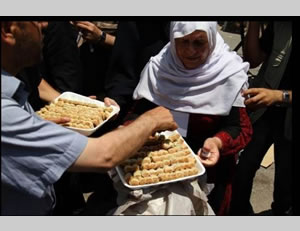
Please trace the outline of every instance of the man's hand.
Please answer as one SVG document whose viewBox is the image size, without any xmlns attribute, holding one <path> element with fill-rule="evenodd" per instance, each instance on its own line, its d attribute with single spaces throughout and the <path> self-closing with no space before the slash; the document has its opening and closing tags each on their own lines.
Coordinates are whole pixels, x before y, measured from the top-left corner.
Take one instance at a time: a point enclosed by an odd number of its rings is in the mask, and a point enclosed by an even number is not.
<svg viewBox="0 0 300 231">
<path fill-rule="evenodd" d="M 105 97 L 104 100 L 105 105 L 109 107 L 110 106 L 112 105 L 117 107 L 120 108 L 120 107 L 116 101 L 108 97 Z"/>
<path fill-rule="evenodd" d="M 105 106 L 109 107 L 110 106 L 112 105 L 118 107 L 120 110 L 120 107 L 115 100 L 112 99 L 108 97 L 105 97 L 104 100 Z M 111 119 L 111 120 L 115 120 L 118 116 L 118 113 L 114 115 Z"/>
<path fill-rule="evenodd" d="M 83 38 L 91 42 L 97 42 L 100 37 L 102 33 L 101 29 L 99 28 L 94 24 L 88 21 L 73 21 L 72 24 L 76 26 L 82 33 Z"/>
<path fill-rule="evenodd" d="M 45 119 L 55 123 L 58 124 L 62 124 L 67 123 L 71 121 L 71 118 L 67 117 L 55 118 L 48 117 L 46 118 Z"/>
<path fill-rule="evenodd" d="M 169 110 L 161 106 L 160 106 L 146 112 L 141 116 L 144 117 L 148 117 L 154 124 L 155 122 L 155 131 L 153 132 L 158 132 L 168 130 L 172 131 L 178 128 L 178 126 Z"/>
<path fill-rule="evenodd" d="M 245 104 L 249 109 L 254 111 L 260 108 L 271 106 L 277 103 L 282 101 L 282 91 L 263 88 L 251 88 L 246 90 L 241 94 L 245 97 Z"/>
</svg>

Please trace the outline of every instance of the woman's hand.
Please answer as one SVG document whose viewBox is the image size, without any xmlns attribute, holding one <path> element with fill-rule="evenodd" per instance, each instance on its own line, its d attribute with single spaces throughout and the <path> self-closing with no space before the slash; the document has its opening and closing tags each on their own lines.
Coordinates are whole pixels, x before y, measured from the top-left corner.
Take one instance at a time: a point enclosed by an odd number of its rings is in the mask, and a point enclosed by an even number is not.
<svg viewBox="0 0 300 231">
<path fill-rule="evenodd" d="M 216 165 L 220 157 L 220 150 L 222 146 L 222 142 L 219 138 L 215 137 L 211 138 L 207 138 L 204 143 L 203 148 L 200 148 L 197 154 L 200 158 L 201 161 L 204 166 L 209 167 Z"/>
</svg>

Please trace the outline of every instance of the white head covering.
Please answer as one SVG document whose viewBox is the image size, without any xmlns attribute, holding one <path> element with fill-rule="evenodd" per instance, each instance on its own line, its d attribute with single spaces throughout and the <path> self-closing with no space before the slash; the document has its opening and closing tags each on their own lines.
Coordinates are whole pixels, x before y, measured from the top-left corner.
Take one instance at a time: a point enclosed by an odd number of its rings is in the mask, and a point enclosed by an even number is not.
<svg viewBox="0 0 300 231">
<path fill-rule="evenodd" d="M 218 115 L 228 115 L 232 106 L 244 107 L 244 100 L 241 95 L 241 89 L 248 87 L 248 79 L 247 72 L 249 68 L 249 64 L 245 62 L 234 52 L 230 51 L 229 47 L 217 31 L 216 22 L 171 22 L 170 31 L 170 42 L 162 49 L 158 55 L 151 57 L 141 74 L 141 78 L 134 92 L 133 97 L 135 99 L 145 98 L 158 105 L 161 105 L 173 110 L 184 112 L 205 114 Z M 194 69 L 186 69 L 176 54 L 175 43 L 175 39 L 190 34 L 196 30 L 201 30 L 207 33 L 210 50 L 210 53 L 205 63 Z"/>
</svg>

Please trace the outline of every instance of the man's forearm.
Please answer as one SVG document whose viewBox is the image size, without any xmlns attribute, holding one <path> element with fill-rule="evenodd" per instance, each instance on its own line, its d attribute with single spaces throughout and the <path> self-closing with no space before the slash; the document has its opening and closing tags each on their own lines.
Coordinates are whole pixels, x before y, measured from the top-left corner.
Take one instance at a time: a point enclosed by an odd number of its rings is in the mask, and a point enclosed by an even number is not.
<svg viewBox="0 0 300 231">
<path fill-rule="evenodd" d="M 53 88 L 46 80 L 42 79 L 42 80 L 39 86 L 38 86 L 40 98 L 45 101 L 47 102 L 51 102 L 61 94 Z"/>
<path fill-rule="evenodd" d="M 70 170 L 73 171 L 105 171 L 116 166 L 123 161 L 136 153 L 142 146 L 146 141 L 151 134 L 155 131 L 155 121 L 148 117 L 143 115 L 127 126 L 119 128 L 102 136 L 99 138 L 90 138 L 87 146 L 76 162 L 71 166 Z"/>
<path fill-rule="evenodd" d="M 151 134 L 157 131 L 174 130 L 178 128 L 178 126 L 169 110 L 163 107 L 160 106 L 148 111 L 143 114 L 130 124 L 128 126 L 117 129 L 98 138 L 90 138 L 86 147 L 79 157 L 70 168 L 71 171 L 104 171 L 114 167 L 123 161 L 135 154 L 137 150 L 141 148 Z"/>
<path fill-rule="evenodd" d="M 105 41 L 105 45 L 106 44 L 110 46 L 113 46 L 115 42 L 115 36 L 109 34 L 108 33 Z"/>
<path fill-rule="evenodd" d="M 99 145 L 104 145 L 111 144 L 106 148 L 111 151 L 107 156 L 107 160 L 108 158 L 112 164 L 112 167 L 117 165 L 125 159 L 131 156 L 139 150 L 143 145 L 149 137 L 155 130 L 155 122 L 150 117 L 144 116 L 140 116 L 142 117 L 137 118 L 134 122 L 125 127 L 122 127 L 114 131 L 99 139 Z"/>
</svg>

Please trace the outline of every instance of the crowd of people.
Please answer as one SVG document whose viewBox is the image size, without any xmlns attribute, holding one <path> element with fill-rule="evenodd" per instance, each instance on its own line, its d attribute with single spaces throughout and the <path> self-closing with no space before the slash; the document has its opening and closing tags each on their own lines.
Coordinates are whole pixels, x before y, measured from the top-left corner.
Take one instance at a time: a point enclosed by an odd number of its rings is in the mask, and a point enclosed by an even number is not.
<svg viewBox="0 0 300 231">
<path fill-rule="evenodd" d="M 293 215 L 292 152 L 292 87 L 291 82 L 292 22 L 270 22 L 263 32 L 260 22 L 249 22 L 241 57 L 227 45 L 217 29 L 217 22 L 187 21 L 152 21 L 89 22 L 85 21 L 42 22 L 38 21 L 1 21 L 1 181 L 1 215 L 105 215 L 118 208 L 118 191 L 115 187 L 109 171 L 135 154 L 154 133 L 167 130 L 172 131 L 177 129 L 206 169 L 205 175 L 199 177 L 198 184 L 207 196 L 207 206 L 217 215 L 250 215 L 254 213 L 250 201 L 253 179 L 268 148 L 274 143 L 275 151 L 275 177 L 272 210 L 274 215 Z M 34 112 L 52 102 L 65 90 L 78 93 L 120 108 L 120 114 L 88 137 L 59 125 L 71 119 L 67 117 L 43 119 Z M 253 81 L 248 79 L 248 69 L 261 65 L 260 71 Z M 83 192 L 93 192 L 86 202 Z"/>
</svg>

